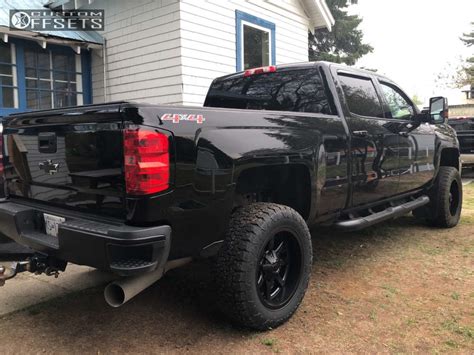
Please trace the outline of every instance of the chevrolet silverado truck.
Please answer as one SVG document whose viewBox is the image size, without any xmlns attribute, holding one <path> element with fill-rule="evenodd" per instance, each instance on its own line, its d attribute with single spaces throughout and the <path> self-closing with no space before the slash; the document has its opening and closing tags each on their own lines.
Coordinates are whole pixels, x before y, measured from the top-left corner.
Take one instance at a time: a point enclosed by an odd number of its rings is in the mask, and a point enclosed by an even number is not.
<svg viewBox="0 0 474 355">
<path fill-rule="evenodd" d="M 166 271 L 200 258 L 212 259 L 220 308 L 233 322 L 256 329 L 268 329 L 282 324 L 296 311 L 306 291 L 312 268 L 312 246 L 309 226 L 322 225 L 349 232 L 410 213 L 434 226 L 449 228 L 458 224 L 462 203 L 460 152 L 455 132 L 447 123 L 445 98 L 431 98 L 429 113 L 420 113 L 408 96 L 391 80 L 375 73 L 324 62 L 259 67 L 215 79 L 211 85 L 203 107 L 172 106 L 119 102 L 14 114 L 4 120 L 2 137 L 3 153 L 2 170 L 6 196 L 0 201 L 0 232 L 10 239 L 35 251 L 30 257 L 0 270 L 3 281 L 23 270 L 57 276 L 70 262 L 110 271 L 122 277 L 106 287 L 104 294 L 109 305 L 119 306 L 160 278 Z"/>
</svg>

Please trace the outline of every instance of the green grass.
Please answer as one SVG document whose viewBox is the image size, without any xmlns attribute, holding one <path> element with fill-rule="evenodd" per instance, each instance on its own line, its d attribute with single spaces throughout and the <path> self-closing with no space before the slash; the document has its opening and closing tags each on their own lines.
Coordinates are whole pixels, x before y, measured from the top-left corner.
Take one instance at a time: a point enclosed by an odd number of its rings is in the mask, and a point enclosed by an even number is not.
<svg viewBox="0 0 474 355">
<path fill-rule="evenodd" d="M 469 183 L 471 184 L 465 185 L 463 187 L 463 209 L 461 217 L 461 223 L 466 224 L 474 224 L 474 183 Z"/>
<path fill-rule="evenodd" d="M 467 208 L 468 209 L 474 210 L 474 183 L 469 183 L 471 184 L 465 185 L 463 187 L 463 207 Z"/>
<path fill-rule="evenodd" d="M 443 329 L 451 331 L 453 333 L 457 334 L 461 336 L 467 340 L 471 340 L 474 339 L 474 328 L 467 326 L 463 326 L 458 323 L 457 319 L 453 318 L 451 319 L 446 321 L 441 324 Z"/>
<path fill-rule="evenodd" d="M 269 347 L 273 347 L 276 343 L 276 340 L 271 338 L 264 338 L 266 339 L 262 339 L 261 342 L 264 345 Z"/>
<path fill-rule="evenodd" d="M 381 288 L 387 291 L 391 294 L 394 295 L 398 294 L 399 290 L 394 287 L 389 285 L 382 285 Z"/>
<path fill-rule="evenodd" d="M 434 247 L 426 245 L 420 245 L 420 250 L 424 253 L 429 255 L 432 256 L 440 255 L 443 251 L 440 247 Z M 445 249 L 444 249 L 445 252 L 447 250 Z"/>
<path fill-rule="evenodd" d="M 458 343 L 453 340 L 447 340 L 445 343 L 448 347 L 453 348 L 457 348 L 459 347 Z"/>
<path fill-rule="evenodd" d="M 460 298 L 460 297 L 459 293 L 455 292 L 454 291 L 451 295 L 451 298 L 454 300 L 459 300 Z"/>
</svg>

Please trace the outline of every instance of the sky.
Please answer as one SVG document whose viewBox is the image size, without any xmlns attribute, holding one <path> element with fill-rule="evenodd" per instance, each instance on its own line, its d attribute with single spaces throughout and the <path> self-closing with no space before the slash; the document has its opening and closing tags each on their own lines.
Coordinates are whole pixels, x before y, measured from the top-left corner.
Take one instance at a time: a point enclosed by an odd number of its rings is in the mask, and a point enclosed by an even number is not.
<svg viewBox="0 0 474 355">
<path fill-rule="evenodd" d="M 364 56 L 357 62 L 355 66 L 377 69 L 379 73 L 387 76 L 400 85 L 409 96 L 417 95 L 425 104 L 431 96 L 447 96 L 450 104 L 461 104 L 462 94 L 459 90 L 442 87 L 436 87 L 436 78 L 439 73 L 448 70 L 453 71 L 452 66 L 459 62 L 459 56 L 466 57 L 474 55 L 474 47 L 466 47 L 459 38 L 463 33 L 470 32 L 470 22 L 474 22 L 474 0 L 359 0 L 357 5 L 352 5 L 349 10 L 349 14 L 357 14 L 364 19 L 359 27 L 364 32 L 364 41 L 373 46 L 375 51 Z"/>
</svg>

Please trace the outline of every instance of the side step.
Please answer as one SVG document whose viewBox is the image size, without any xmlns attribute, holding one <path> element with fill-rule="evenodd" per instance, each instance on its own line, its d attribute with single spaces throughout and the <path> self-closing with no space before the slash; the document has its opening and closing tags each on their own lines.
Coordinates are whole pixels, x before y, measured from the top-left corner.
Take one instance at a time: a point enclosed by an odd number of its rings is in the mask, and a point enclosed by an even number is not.
<svg viewBox="0 0 474 355">
<path fill-rule="evenodd" d="M 340 230 L 347 231 L 354 231 L 362 229 L 373 225 L 383 221 L 399 217 L 405 215 L 413 210 L 429 203 L 430 201 L 429 196 L 421 196 L 414 200 L 409 201 L 397 206 L 392 206 L 382 211 L 370 214 L 367 216 L 361 217 L 345 220 L 339 221 L 335 223 L 335 227 Z"/>
</svg>

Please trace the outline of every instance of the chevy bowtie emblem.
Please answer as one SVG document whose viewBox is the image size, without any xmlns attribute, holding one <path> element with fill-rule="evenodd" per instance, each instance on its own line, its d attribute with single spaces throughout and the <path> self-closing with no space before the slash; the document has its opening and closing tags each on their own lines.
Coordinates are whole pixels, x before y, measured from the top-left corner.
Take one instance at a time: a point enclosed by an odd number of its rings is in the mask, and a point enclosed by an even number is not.
<svg viewBox="0 0 474 355">
<path fill-rule="evenodd" d="M 58 171 L 60 164 L 58 163 L 53 163 L 52 160 L 49 159 L 45 161 L 40 163 L 39 164 L 39 168 L 49 175 L 53 175 L 58 172 Z"/>
</svg>

